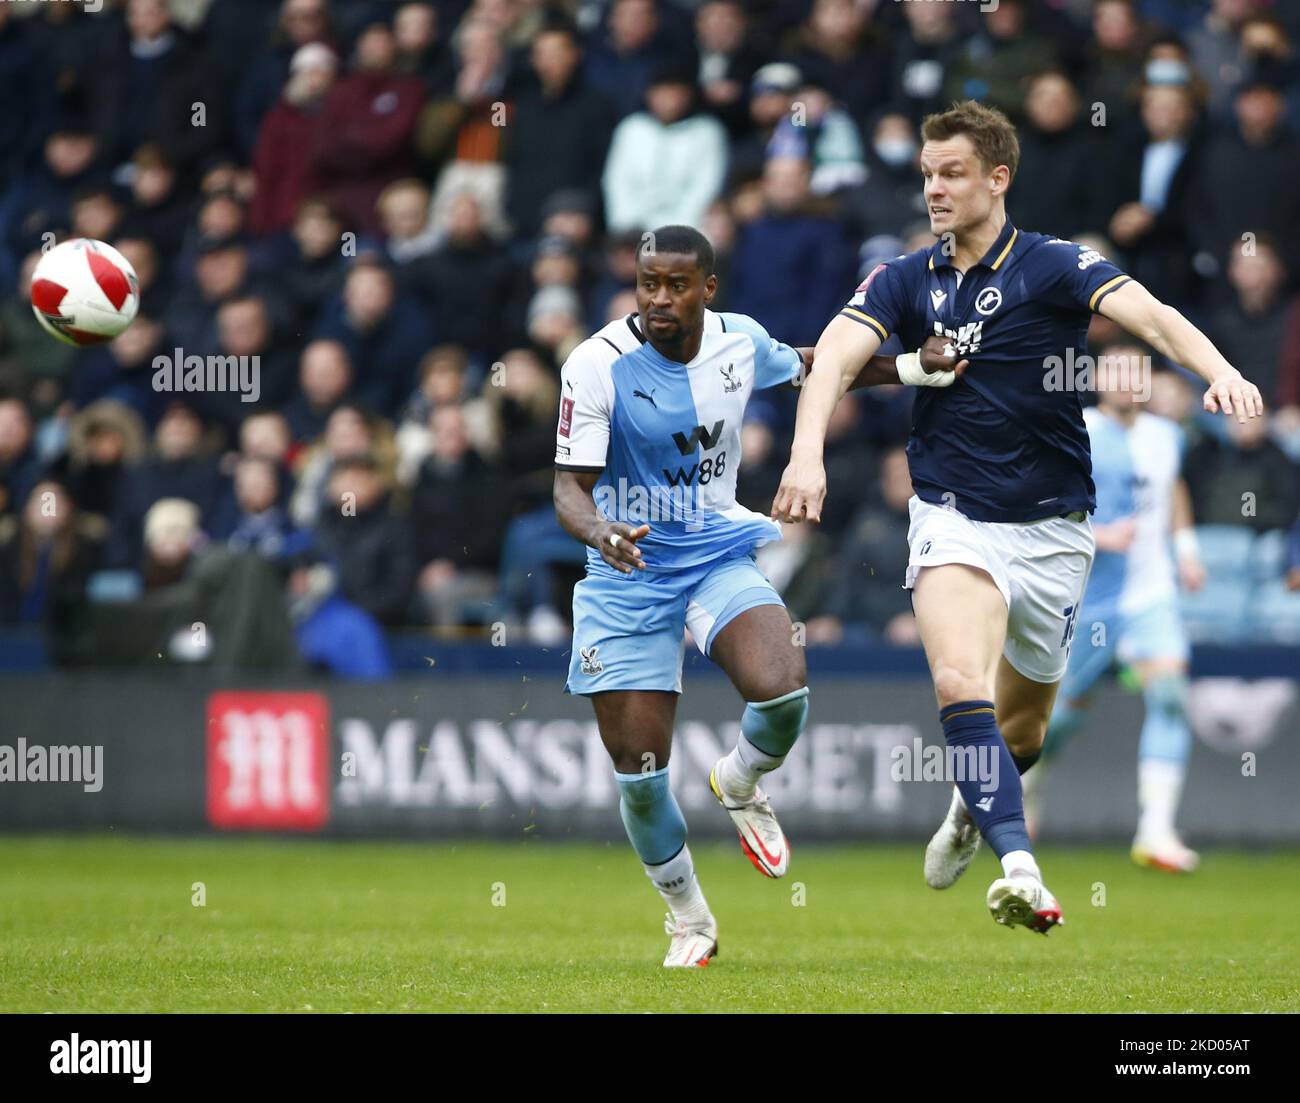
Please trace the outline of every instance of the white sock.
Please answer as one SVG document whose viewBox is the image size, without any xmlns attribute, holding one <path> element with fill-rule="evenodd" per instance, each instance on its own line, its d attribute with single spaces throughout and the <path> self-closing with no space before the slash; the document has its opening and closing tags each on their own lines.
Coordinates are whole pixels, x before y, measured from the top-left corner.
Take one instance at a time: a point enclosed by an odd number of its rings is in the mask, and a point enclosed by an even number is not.
<svg viewBox="0 0 1300 1103">
<path fill-rule="evenodd" d="M 684 845 L 675 857 L 660 865 L 643 864 L 645 871 L 667 904 L 675 918 L 688 922 L 700 922 L 710 918 L 711 913 L 699 884 L 688 847 Z"/>
<path fill-rule="evenodd" d="M 734 798 L 738 802 L 743 803 L 752 799 L 758 782 L 764 773 L 770 772 L 780 766 L 785 759 L 767 754 L 756 747 L 742 734 L 738 739 L 736 747 L 721 760 L 717 768 L 717 781 L 726 796 Z"/>
<path fill-rule="evenodd" d="M 1175 818 L 1185 777 L 1185 765 L 1174 761 L 1153 758 L 1139 761 L 1139 817 L 1138 837 L 1145 839 L 1166 837 L 1175 833 Z"/>
<path fill-rule="evenodd" d="M 1001 861 L 1005 876 L 1026 875 L 1031 876 L 1041 882 L 1041 874 L 1033 856 L 1029 851 L 1021 850 L 1009 852 L 1002 856 Z"/>
</svg>

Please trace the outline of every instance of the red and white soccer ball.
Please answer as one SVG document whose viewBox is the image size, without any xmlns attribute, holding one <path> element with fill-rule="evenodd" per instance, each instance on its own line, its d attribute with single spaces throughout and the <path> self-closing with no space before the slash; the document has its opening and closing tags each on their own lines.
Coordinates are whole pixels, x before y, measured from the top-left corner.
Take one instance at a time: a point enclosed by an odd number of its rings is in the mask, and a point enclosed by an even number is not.
<svg viewBox="0 0 1300 1103">
<path fill-rule="evenodd" d="M 38 321 L 47 332 L 64 343 L 82 347 L 110 341 L 124 330 L 136 316 L 139 306 L 139 292 L 137 274 L 123 255 L 108 244 L 93 239 L 79 238 L 58 244 L 41 258 L 34 271 L 31 289 L 32 307 Z"/>
</svg>

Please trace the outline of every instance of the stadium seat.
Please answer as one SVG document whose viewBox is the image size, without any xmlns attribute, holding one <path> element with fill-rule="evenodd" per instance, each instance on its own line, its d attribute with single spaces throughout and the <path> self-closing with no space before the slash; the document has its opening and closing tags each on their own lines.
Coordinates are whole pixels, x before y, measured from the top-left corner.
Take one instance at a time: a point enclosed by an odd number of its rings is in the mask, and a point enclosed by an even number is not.
<svg viewBox="0 0 1300 1103">
<path fill-rule="evenodd" d="M 1251 547 L 1248 567 L 1251 581 L 1257 584 L 1264 585 L 1277 580 L 1282 576 L 1288 535 L 1284 530 L 1274 530 L 1257 535 Z"/>
<path fill-rule="evenodd" d="M 1244 526 L 1228 525 L 1202 525 L 1195 528 L 1203 565 L 1212 577 L 1218 577 L 1230 572 L 1240 572 L 1242 565 L 1247 562 L 1255 539 L 1254 531 Z"/>
<path fill-rule="evenodd" d="M 1248 612 L 1247 628 L 1253 642 L 1269 642 L 1277 644 L 1300 644 L 1300 591 L 1288 591 L 1280 577 L 1276 576 L 1272 581 L 1258 584 L 1254 587 Z"/>
</svg>

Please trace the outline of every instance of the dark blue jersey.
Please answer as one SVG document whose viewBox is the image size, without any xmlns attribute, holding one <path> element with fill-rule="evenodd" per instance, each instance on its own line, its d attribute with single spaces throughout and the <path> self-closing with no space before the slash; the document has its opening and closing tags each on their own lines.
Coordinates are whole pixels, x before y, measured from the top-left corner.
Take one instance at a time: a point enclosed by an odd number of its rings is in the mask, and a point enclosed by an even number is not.
<svg viewBox="0 0 1300 1103">
<path fill-rule="evenodd" d="M 1095 508 L 1089 442 L 1080 399 L 1089 318 L 1105 296 L 1130 279 L 1095 250 L 1042 234 L 1018 231 L 1009 221 L 988 253 L 962 276 L 938 245 L 877 266 L 840 313 L 871 328 L 884 340 L 897 333 L 906 348 L 916 349 L 931 335 L 946 336 L 969 365 L 963 377 L 947 388 L 919 388 L 916 393 L 908 452 L 913 488 L 923 501 L 950 506 L 974 520 L 1015 523 Z"/>
</svg>

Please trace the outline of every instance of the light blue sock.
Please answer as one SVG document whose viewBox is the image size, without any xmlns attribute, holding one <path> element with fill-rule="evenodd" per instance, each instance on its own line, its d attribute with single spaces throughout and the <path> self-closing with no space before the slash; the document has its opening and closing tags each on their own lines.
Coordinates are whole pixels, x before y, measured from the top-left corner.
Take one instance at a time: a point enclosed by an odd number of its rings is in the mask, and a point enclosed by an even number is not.
<svg viewBox="0 0 1300 1103">
<path fill-rule="evenodd" d="M 772 700 L 747 704 L 741 723 L 742 734 L 755 749 L 772 758 L 783 759 L 803 731 L 808 712 L 809 689 L 805 686 Z"/>
<path fill-rule="evenodd" d="M 1158 759 L 1185 765 L 1189 757 L 1192 741 L 1192 735 L 1186 713 L 1187 678 L 1183 675 L 1165 675 L 1152 680 L 1144 689 L 1146 712 L 1139 743 L 1139 761 Z"/>
<path fill-rule="evenodd" d="M 686 823 L 669 785 L 669 770 L 666 766 L 650 773 L 614 774 L 621 792 L 620 811 L 629 839 L 644 864 L 661 865 L 675 857 L 685 844 L 687 835 Z"/>
</svg>

